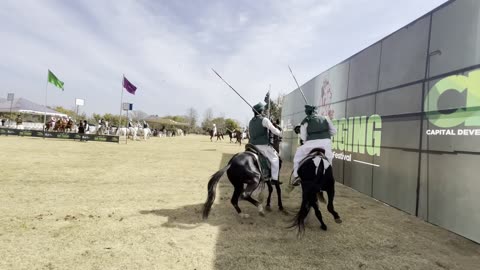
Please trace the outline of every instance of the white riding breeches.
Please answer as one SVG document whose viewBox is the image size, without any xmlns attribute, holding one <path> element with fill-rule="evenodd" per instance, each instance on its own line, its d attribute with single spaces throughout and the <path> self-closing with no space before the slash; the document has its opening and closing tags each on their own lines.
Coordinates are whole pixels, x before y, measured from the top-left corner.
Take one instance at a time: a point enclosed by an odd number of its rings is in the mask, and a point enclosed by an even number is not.
<svg viewBox="0 0 480 270">
<path fill-rule="evenodd" d="M 303 145 L 298 147 L 295 154 L 293 161 L 293 166 L 294 166 L 293 170 L 294 177 L 295 177 L 299 176 L 297 172 L 299 164 L 313 149 L 317 148 L 321 148 L 325 150 L 325 155 L 331 165 L 334 157 L 332 150 L 332 146 L 331 139 L 318 139 L 316 140 L 312 140 L 306 141 Z"/>
<path fill-rule="evenodd" d="M 274 148 L 268 145 L 255 145 L 259 150 L 270 162 L 271 166 L 271 170 L 272 180 L 278 180 L 279 174 L 279 158 L 277 153 Z"/>
</svg>

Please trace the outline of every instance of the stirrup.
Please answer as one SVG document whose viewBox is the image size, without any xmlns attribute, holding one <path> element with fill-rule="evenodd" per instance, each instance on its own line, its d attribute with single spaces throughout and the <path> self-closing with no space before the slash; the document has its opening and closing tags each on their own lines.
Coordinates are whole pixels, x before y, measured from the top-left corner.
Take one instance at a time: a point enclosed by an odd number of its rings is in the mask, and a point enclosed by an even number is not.
<svg viewBox="0 0 480 270">
<path fill-rule="evenodd" d="M 294 186 L 299 186 L 301 182 L 301 180 L 298 176 L 292 180 L 291 185 Z"/>
</svg>

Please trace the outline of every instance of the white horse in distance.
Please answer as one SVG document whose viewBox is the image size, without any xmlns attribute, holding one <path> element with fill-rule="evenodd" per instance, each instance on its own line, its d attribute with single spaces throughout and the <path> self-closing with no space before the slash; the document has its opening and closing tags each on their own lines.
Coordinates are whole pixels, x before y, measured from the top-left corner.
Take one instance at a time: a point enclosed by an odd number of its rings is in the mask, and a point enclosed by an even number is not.
<svg viewBox="0 0 480 270">
<path fill-rule="evenodd" d="M 138 140 L 137 133 L 138 135 L 138 127 L 134 126 L 136 127 L 122 127 L 117 129 L 116 135 L 119 136 L 131 136 L 132 138 L 132 140 Z"/>
</svg>

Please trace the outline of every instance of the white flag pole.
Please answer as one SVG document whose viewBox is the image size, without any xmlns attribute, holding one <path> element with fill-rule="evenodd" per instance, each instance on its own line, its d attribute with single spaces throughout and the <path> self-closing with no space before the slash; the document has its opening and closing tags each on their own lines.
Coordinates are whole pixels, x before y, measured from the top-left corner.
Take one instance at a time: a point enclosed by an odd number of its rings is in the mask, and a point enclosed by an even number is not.
<svg viewBox="0 0 480 270">
<path fill-rule="evenodd" d="M 46 124 L 47 107 L 47 94 L 49 79 L 49 75 L 50 71 L 48 69 L 47 78 L 46 86 L 45 97 L 45 106 L 44 123 L 44 139 L 45 137 L 45 132 L 47 131 Z"/>
</svg>

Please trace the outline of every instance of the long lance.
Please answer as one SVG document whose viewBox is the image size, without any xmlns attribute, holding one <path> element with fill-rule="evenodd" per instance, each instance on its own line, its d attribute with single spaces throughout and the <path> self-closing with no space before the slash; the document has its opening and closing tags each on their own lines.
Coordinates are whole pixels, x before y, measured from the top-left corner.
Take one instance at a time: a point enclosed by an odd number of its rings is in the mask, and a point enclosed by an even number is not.
<svg viewBox="0 0 480 270">
<path fill-rule="evenodd" d="M 289 65 L 288 67 L 289 69 L 291 74 L 297 85 L 297 86 L 301 93 L 303 97 L 306 104 L 307 106 L 308 104 L 308 102 L 302 90 L 302 89 L 296 79 L 293 73 L 291 68 L 290 67 Z"/>
<path fill-rule="evenodd" d="M 243 100 L 250 108 L 258 114 L 261 114 L 256 110 L 251 105 L 251 104 L 242 97 L 236 90 L 221 77 L 212 67 L 212 71 L 226 84 Z"/>
<path fill-rule="evenodd" d="M 271 85 L 269 85 L 268 98 L 269 96 L 268 102 L 267 100 L 268 104 L 268 118 L 270 121 L 271 113 L 271 104 L 270 99 L 271 101 L 270 93 L 271 89 Z"/>
<path fill-rule="evenodd" d="M 271 121 L 271 104 L 270 100 L 271 100 L 270 94 L 271 86 L 269 83 L 268 99 L 267 103 L 268 105 L 268 120 Z M 270 144 L 271 132 L 268 128 L 267 130 L 269 141 Z"/>
</svg>

